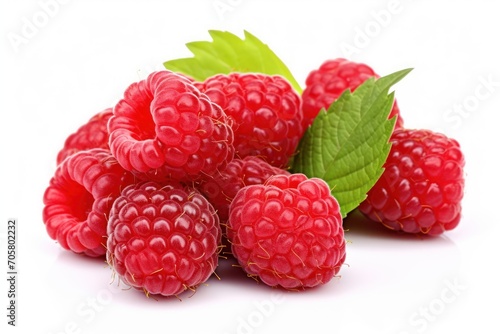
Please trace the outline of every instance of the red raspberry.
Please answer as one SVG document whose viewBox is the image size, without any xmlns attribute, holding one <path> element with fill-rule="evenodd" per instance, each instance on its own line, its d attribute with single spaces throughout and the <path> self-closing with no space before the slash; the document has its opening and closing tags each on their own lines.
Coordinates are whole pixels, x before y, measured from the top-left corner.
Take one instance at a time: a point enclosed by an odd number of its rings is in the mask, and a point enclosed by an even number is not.
<svg viewBox="0 0 500 334">
<path fill-rule="evenodd" d="M 161 184 L 151 181 L 146 181 L 126 187 L 115 202 L 111 211 L 108 225 L 107 260 L 124 282 L 135 288 L 143 290 L 146 294 L 160 294 L 166 296 L 176 295 L 188 289 L 192 290 L 209 278 L 218 264 L 218 243 L 220 242 L 221 234 L 218 218 L 209 202 L 197 191 L 172 181 Z"/>
<path fill-rule="evenodd" d="M 281 168 L 287 167 L 290 158 L 294 153 L 303 134 L 304 130 L 302 126 L 302 112 L 300 108 L 300 97 L 286 80 L 280 76 L 273 76 L 261 74 L 243 73 L 232 73 L 213 76 L 197 86 L 209 96 L 211 100 L 220 105 L 224 110 L 234 121 L 233 129 L 235 134 L 234 143 L 237 157 L 242 158 L 249 156 L 258 156 L 274 166 Z"/>
<path fill-rule="evenodd" d="M 83 253 L 90 256 L 97 257 L 105 254 L 107 218 L 114 200 L 124 187 L 134 182 L 133 175 L 123 169 L 109 151 L 97 148 L 78 152 L 65 159 L 58 167 L 44 194 L 43 201 L 45 206 L 43 212 L 43 220 L 50 238 L 58 241 L 63 248 L 78 253 Z"/>
<path fill-rule="evenodd" d="M 374 72 L 372 68 L 365 64 L 354 62 L 341 58 L 325 61 L 318 69 L 311 71 L 306 80 L 306 87 L 302 94 L 302 108 L 304 115 L 304 119 L 305 127 L 310 126 L 322 107 L 326 109 L 348 88 L 352 92 L 360 85 L 370 77 L 379 78 L 379 75 Z M 396 115 L 397 117 L 395 128 L 402 128 L 404 124 L 398 107 L 395 100 L 389 119 Z"/>
<path fill-rule="evenodd" d="M 360 206 L 359 210 L 371 219 L 381 223 L 392 230 L 433 235 L 438 235 L 457 226 L 460 220 L 461 212 L 461 202 L 464 191 L 464 182 L 463 169 L 465 162 L 458 142 L 443 135 L 429 130 L 409 130 L 399 129 L 394 132 L 391 139 L 392 145 L 390 153 L 384 166 L 385 170 L 382 176 L 368 193 L 367 198 Z"/>
<path fill-rule="evenodd" d="M 269 286 L 281 286 L 288 289 L 311 287 L 327 283 L 337 274 L 345 259 L 345 243 L 339 204 L 331 194 L 328 186 L 323 180 L 316 178 L 309 179 L 302 174 L 272 176 L 262 185 L 253 185 L 242 188 L 237 194 L 230 207 L 230 217 L 227 233 L 232 246 L 232 251 L 241 266 L 248 274 L 257 276 Z"/>
<path fill-rule="evenodd" d="M 285 174 L 289 174 L 287 171 L 270 165 L 266 162 L 258 157 L 252 156 L 248 156 L 242 159 L 235 158 L 220 174 L 215 175 L 212 179 L 208 179 L 201 183 L 200 188 L 201 192 L 205 195 L 217 211 L 221 223 L 225 224 L 229 216 L 229 206 L 239 190 L 245 186 L 262 184 L 270 177 L 274 175 Z"/>
<path fill-rule="evenodd" d="M 110 136 L 110 149 L 118 161 L 125 169 L 133 172 L 141 178 L 162 181 L 169 179 L 175 179 L 179 181 L 193 181 L 201 178 L 205 175 L 211 175 L 224 168 L 233 157 L 234 152 L 233 141 L 233 134 L 229 120 L 221 108 L 213 103 L 193 85 L 189 78 L 167 71 L 161 71 L 150 74 L 147 79 L 131 84 L 125 92 L 124 97 L 116 106 L 108 125 Z"/>
<path fill-rule="evenodd" d="M 108 137 L 107 123 L 113 112 L 112 108 L 108 108 L 94 115 L 87 123 L 83 125 L 75 132 L 70 135 L 66 140 L 63 147 L 59 152 L 57 156 L 57 164 L 59 164 L 67 157 L 79 151 L 95 148 L 101 148 L 109 150 L 108 140 L 109 136 Z"/>
</svg>

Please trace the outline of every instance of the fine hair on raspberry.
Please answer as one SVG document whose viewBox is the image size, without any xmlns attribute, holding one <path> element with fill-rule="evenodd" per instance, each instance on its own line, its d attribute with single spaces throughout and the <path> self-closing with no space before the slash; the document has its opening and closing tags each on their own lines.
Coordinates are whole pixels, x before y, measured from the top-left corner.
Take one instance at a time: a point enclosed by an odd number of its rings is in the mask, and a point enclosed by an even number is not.
<svg viewBox="0 0 500 334">
<path fill-rule="evenodd" d="M 123 97 L 114 108 L 114 113 L 108 124 L 110 136 L 109 145 L 113 154 L 122 166 L 144 180 L 155 180 L 159 182 L 170 179 L 189 182 L 208 177 L 223 169 L 234 156 L 233 133 L 230 120 L 221 108 L 195 87 L 190 79 L 179 74 L 168 71 L 158 71 L 151 74 L 144 80 L 131 84 L 126 90 Z"/>
<path fill-rule="evenodd" d="M 230 216 L 227 231 L 233 254 L 239 264 L 248 275 L 256 277 L 269 286 L 280 286 L 286 289 L 297 289 L 310 288 L 327 283 L 338 273 L 346 255 L 342 218 L 337 200 L 331 195 L 329 187 L 323 179 L 313 178 L 309 179 L 303 174 L 273 175 L 262 185 L 253 185 L 242 188 L 237 194 L 230 207 Z"/>
<path fill-rule="evenodd" d="M 206 196 L 217 211 L 220 221 L 224 224 L 227 222 L 229 214 L 229 206 L 240 189 L 246 186 L 260 184 L 264 184 L 269 177 L 280 174 L 289 174 L 289 171 L 272 166 L 262 159 L 255 156 L 248 156 L 242 159 L 237 158 L 233 159 L 223 171 L 212 178 L 202 181 L 199 187 L 200 191 Z"/>
<path fill-rule="evenodd" d="M 368 193 L 365 201 L 359 206 L 359 210 L 373 221 L 379 222 L 391 230 L 435 236 L 456 228 L 460 221 L 462 208 L 461 202 L 464 195 L 464 170 L 465 160 L 459 144 L 455 139 L 450 138 L 443 134 L 423 129 L 396 129 L 391 138 L 392 147 L 384 166 L 385 170 L 381 177 Z"/>
<path fill-rule="evenodd" d="M 213 273 L 218 264 L 218 256 L 221 231 L 218 218 L 212 205 L 195 189 L 173 181 L 161 183 L 150 181 L 144 181 L 126 187 L 115 201 L 110 214 L 108 225 L 107 256 L 108 262 L 120 279 L 130 286 L 143 291 L 148 295 L 175 296 L 187 290 L 195 290 L 197 286 L 206 281 Z"/>
<path fill-rule="evenodd" d="M 208 78 L 202 83 L 197 84 L 201 91 L 207 94 L 211 100 L 221 106 L 228 116 L 234 120 L 234 144 L 236 152 L 236 157 L 241 158 L 248 156 L 258 156 L 274 167 L 286 168 L 298 145 L 304 131 L 302 124 L 302 111 L 300 107 L 300 97 L 294 90 L 289 82 L 281 76 L 256 73 L 242 73 L 234 72 L 227 74 L 218 74 Z"/>
</svg>

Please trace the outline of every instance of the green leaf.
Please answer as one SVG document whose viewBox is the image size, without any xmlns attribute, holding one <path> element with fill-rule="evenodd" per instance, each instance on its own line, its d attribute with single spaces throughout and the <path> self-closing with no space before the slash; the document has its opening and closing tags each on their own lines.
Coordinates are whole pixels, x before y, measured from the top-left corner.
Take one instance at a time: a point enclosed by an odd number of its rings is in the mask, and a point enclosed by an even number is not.
<svg viewBox="0 0 500 334">
<path fill-rule="evenodd" d="M 318 177 L 324 179 L 329 185 L 333 194 L 339 203 L 343 218 L 366 198 L 366 194 L 376 182 L 383 172 L 383 167 L 390 150 L 390 139 L 396 119 L 388 119 L 394 100 L 394 93 L 389 93 L 389 88 L 409 73 L 412 69 L 406 69 L 381 78 L 377 80 L 371 78 L 358 87 L 353 93 L 346 91 L 326 110 L 322 109 L 302 139 L 293 163 L 293 171 L 303 173 L 310 177 Z"/>
<path fill-rule="evenodd" d="M 241 39 L 237 36 L 229 32 L 214 30 L 208 30 L 213 41 L 201 41 L 191 42 L 186 44 L 187 48 L 193 53 L 193 57 L 170 60 L 163 63 L 164 67 L 169 70 L 182 73 L 189 76 L 198 81 L 203 81 L 207 78 L 217 74 L 228 74 L 232 72 L 250 72 L 267 74 L 272 75 L 280 75 L 289 81 L 298 94 L 302 94 L 302 89 L 293 76 L 288 68 L 270 48 L 256 37 L 245 30 L 244 33 L 245 38 Z"/>
</svg>

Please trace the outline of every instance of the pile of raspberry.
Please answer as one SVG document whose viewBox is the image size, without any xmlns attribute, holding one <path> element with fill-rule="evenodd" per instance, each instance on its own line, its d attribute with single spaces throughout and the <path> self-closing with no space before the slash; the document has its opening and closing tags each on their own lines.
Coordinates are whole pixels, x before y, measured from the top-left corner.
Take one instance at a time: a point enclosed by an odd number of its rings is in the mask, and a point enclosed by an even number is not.
<svg viewBox="0 0 500 334">
<path fill-rule="evenodd" d="M 114 107 L 99 112 L 68 137 L 57 156 L 57 168 L 43 196 L 43 219 L 48 235 L 68 251 L 93 257 L 103 257 L 122 281 L 148 295 L 178 296 L 186 290 L 192 291 L 215 274 L 220 258 L 232 256 L 248 276 L 270 286 L 293 290 L 301 290 L 325 284 L 337 276 L 346 258 L 346 245 L 339 204 L 324 180 L 290 172 L 290 164 L 302 137 L 321 108 L 326 108 L 347 89 L 353 91 L 369 77 L 379 77 L 368 65 L 335 58 L 327 61 L 308 76 L 305 90 L 300 96 L 282 76 L 251 73 L 218 74 L 200 83 L 181 74 L 164 70 L 152 73 L 145 79 L 131 84 Z M 463 173 L 464 159 L 459 145 L 455 140 L 429 130 L 405 128 L 396 102 L 389 117 L 398 117 L 391 140 L 392 147 L 382 176 L 357 210 L 392 230 L 425 235 L 438 235 L 457 226 L 460 220 L 464 183 Z"/>
</svg>

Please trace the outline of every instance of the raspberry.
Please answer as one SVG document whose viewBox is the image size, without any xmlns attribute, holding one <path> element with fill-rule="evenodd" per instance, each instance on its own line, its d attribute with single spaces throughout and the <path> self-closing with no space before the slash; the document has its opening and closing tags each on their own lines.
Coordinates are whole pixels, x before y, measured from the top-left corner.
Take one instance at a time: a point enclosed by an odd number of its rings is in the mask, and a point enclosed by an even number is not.
<svg viewBox="0 0 500 334">
<path fill-rule="evenodd" d="M 197 191 L 172 181 L 160 184 L 152 181 L 143 181 L 125 188 L 113 205 L 108 225 L 107 260 L 124 282 L 133 287 L 144 291 L 146 295 L 157 294 L 168 296 L 179 294 L 187 289 L 191 290 L 208 279 L 218 265 L 218 254 L 217 249 L 221 234 L 218 218 L 209 202 Z"/>
<path fill-rule="evenodd" d="M 365 64 L 354 62 L 341 58 L 331 60 L 327 60 L 317 69 L 310 72 L 306 80 L 306 87 L 302 94 L 302 108 L 304 115 L 304 123 L 306 128 L 311 124 L 319 112 L 321 108 L 328 108 L 344 91 L 348 89 L 352 92 L 360 85 L 370 77 L 379 78 L 379 75 L 374 72 L 372 68 Z M 402 128 L 404 125 L 396 100 L 389 116 L 390 118 L 397 115 L 395 128 Z"/>
<path fill-rule="evenodd" d="M 124 187 L 134 182 L 133 175 L 121 168 L 109 151 L 97 148 L 75 153 L 67 158 L 59 165 L 46 190 L 43 199 L 44 205 L 43 220 L 49 235 L 52 239 L 57 240 L 64 249 L 94 257 L 100 256 L 105 254 L 107 220 L 113 201 Z"/>
<path fill-rule="evenodd" d="M 270 165 L 266 162 L 258 157 L 252 156 L 248 156 L 242 159 L 235 158 L 220 174 L 216 175 L 212 179 L 208 179 L 200 184 L 200 189 L 217 211 L 221 223 L 225 224 L 229 216 L 229 206 L 239 190 L 245 186 L 262 184 L 270 177 L 274 175 L 285 174 L 289 174 L 287 171 Z"/>
<path fill-rule="evenodd" d="M 253 185 L 242 188 L 237 194 L 230 207 L 230 217 L 227 233 L 232 246 L 232 252 L 244 270 L 251 276 L 257 276 L 268 286 L 281 286 L 287 289 L 312 287 L 329 282 L 338 272 L 345 259 L 345 243 L 339 204 L 331 194 L 328 186 L 323 180 L 316 178 L 309 179 L 302 174 L 272 176 L 262 185 Z"/>
<path fill-rule="evenodd" d="M 392 145 L 390 153 L 384 166 L 385 170 L 382 176 L 368 193 L 366 200 L 360 205 L 359 210 L 368 217 L 373 220 L 381 223 L 392 230 L 433 235 L 438 235 L 457 226 L 461 216 L 461 202 L 464 191 L 464 182 L 463 169 L 465 162 L 458 142 L 441 134 L 426 130 L 409 130 L 399 129 L 394 132 L 391 139 Z"/>
<path fill-rule="evenodd" d="M 63 147 L 59 152 L 57 156 L 57 164 L 59 164 L 67 157 L 79 151 L 95 148 L 101 148 L 109 150 L 107 123 L 112 114 L 112 108 L 108 108 L 94 115 L 87 123 L 83 125 L 75 132 L 70 135 L 66 140 Z"/>
<path fill-rule="evenodd" d="M 234 120 L 233 130 L 235 135 L 234 142 L 237 157 L 242 158 L 249 156 L 258 156 L 273 166 L 281 168 L 287 167 L 290 158 L 294 153 L 303 134 L 304 130 L 302 126 L 302 112 L 300 108 L 300 97 L 286 80 L 280 76 L 273 76 L 261 74 L 243 73 L 219 74 L 209 78 L 197 86 L 210 97 L 210 99 L 221 106 L 228 116 Z"/>
<path fill-rule="evenodd" d="M 228 162 L 232 160 L 234 153 L 232 129 L 228 118 L 219 106 L 213 103 L 192 84 L 190 79 L 169 71 L 159 71 L 149 75 L 147 79 L 131 84 L 125 92 L 123 99 L 119 101 L 108 124 L 110 135 L 110 149 L 120 164 L 127 170 L 131 171 L 139 177 L 146 180 L 155 180 L 160 182 L 169 179 L 175 179 L 181 181 L 193 181 L 215 173 L 220 169 L 224 169 Z"/>
</svg>

